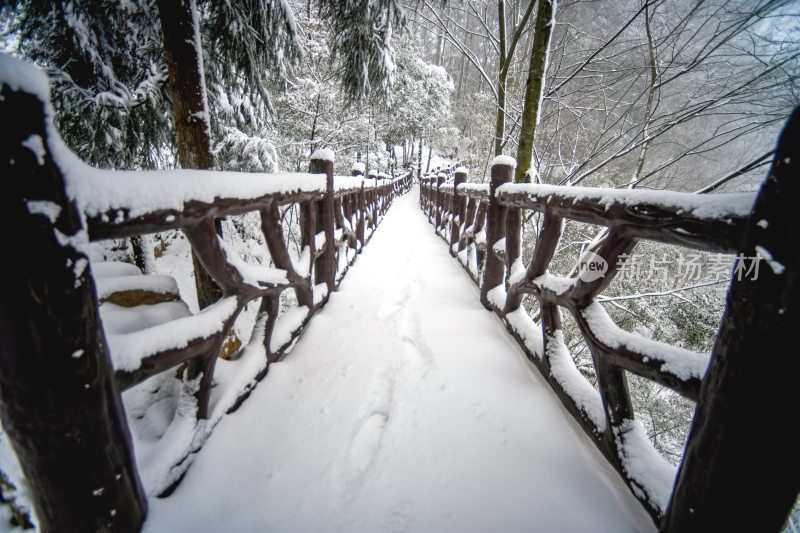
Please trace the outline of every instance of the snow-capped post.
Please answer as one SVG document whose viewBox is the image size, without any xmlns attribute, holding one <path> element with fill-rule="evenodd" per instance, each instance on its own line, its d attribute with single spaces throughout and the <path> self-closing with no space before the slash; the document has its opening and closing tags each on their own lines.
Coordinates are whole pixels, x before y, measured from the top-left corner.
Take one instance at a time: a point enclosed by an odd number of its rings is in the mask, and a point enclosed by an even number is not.
<svg viewBox="0 0 800 533">
<path fill-rule="evenodd" d="M 439 182 L 437 174 L 433 174 L 430 179 L 430 186 L 429 217 L 431 224 L 434 224 L 434 228 L 436 232 L 436 225 L 435 225 L 437 210 L 437 202 L 438 186 Z"/>
<path fill-rule="evenodd" d="M 429 222 L 433 223 L 434 207 L 435 194 L 435 190 L 436 176 L 431 176 L 426 178 L 427 182 L 427 198 L 426 196 L 427 211 Z"/>
<path fill-rule="evenodd" d="M 505 250 L 506 272 L 506 279 L 511 280 L 514 269 L 524 270 L 524 266 L 520 264 L 515 267 L 515 263 L 520 259 L 521 251 L 522 210 L 514 207 L 507 208 L 506 225 L 506 246 Z"/>
<path fill-rule="evenodd" d="M 423 208 L 423 212 L 429 217 L 429 209 L 430 187 L 430 180 L 426 177 L 420 178 L 420 184 L 421 200 Z"/>
<path fill-rule="evenodd" d="M 504 260 L 498 256 L 497 248 L 506 236 L 507 208 L 499 204 L 496 197 L 496 190 L 502 185 L 512 181 L 516 162 L 511 156 L 499 155 L 491 162 L 491 173 L 489 197 L 486 219 L 486 226 L 487 246 L 484 272 L 481 287 L 481 303 L 488 309 L 493 310 L 497 307 L 490 302 L 489 292 L 497 286 L 503 285 L 506 266 Z"/>
<path fill-rule="evenodd" d="M 378 201 L 378 190 L 376 186 L 373 186 L 369 192 L 369 203 L 371 216 L 370 221 L 370 228 L 372 231 L 369 238 L 377 227 L 378 219 L 379 212 L 378 211 L 379 202 Z"/>
<path fill-rule="evenodd" d="M 314 152 L 310 159 L 309 172 L 313 174 L 326 174 L 326 191 L 321 201 L 317 202 L 317 230 L 321 225 L 325 238 L 325 248 L 315 261 L 315 284 L 326 283 L 329 294 L 335 290 L 336 257 L 336 249 L 334 241 L 334 193 L 333 176 L 334 152 L 329 149 L 321 149 Z"/>
<path fill-rule="evenodd" d="M 471 225 L 475 223 L 475 218 L 478 201 L 474 198 L 471 197 L 465 198 L 466 202 L 466 208 L 465 215 L 463 219 L 463 226 L 462 228 L 464 232 L 470 230 Z M 458 247 L 459 252 L 463 251 L 467 246 L 467 240 L 460 240 Z"/>
<path fill-rule="evenodd" d="M 441 185 L 445 182 L 446 177 L 444 173 L 438 173 L 436 177 L 435 186 L 435 232 L 438 234 L 442 225 L 442 217 L 444 206 L 444 193 L 440 189 Z"/>
<path fill-rule="evenodd" d="M 460 241 L 461 233 L 461 229 L 464 224 L 466 211 L 466 204 L 467 200 L 466 196 L 458 196 L 457 190 L 459 185 L 466 182 L 468 171 L 463 166 L 459 166 L 455 171 L 453 195 L 453 223 L 451 227 L 450 244 L 450 254 L 455 257 L 457 252 L 456 249 Z"/>
<path fill-rule="evenodd" d="M 454 202 L 455 199 L 454 190 L 452 195 L 448 189 L 444 189 L 444 207 L 442 219 L 442 234 L 444 239 L 449 240 L 448 224 L 451 220 L 452 222 Z"/>
<path fill-rule="evenodd" d="M 740 259 L 761 256 L 758 278 L 734 276 L 727 298 L 726 307 L 707 372 L 703 380 L 696 412 L 687 442 L 685 455 L 677 476 L 672 498 L 662 524 L 662 531 L 780 531 L 794 503 L 800 483 L 800 460 L 792 420 L 796 420 L 798 376 L 800 372 L 800 358 L 797 353 L 797 329 L 800 319 L 800 219 L 796 205 L 800 192 L 800 166 L 798 159 L 800 140 L 800 108 L 795 108 L 781 135 L 767 179 L 762 186 L 750 215 L 740 248 Z"/>
<path fill-rule="evenodd" d="M 38 69 L 0 53 L 0 114 L 5 124 L 0 130 L 0 171 L 4 179 L 4 190 L 0 198 L 0 224 L 27 246 L 6 256 L 4 267 L 6 281 L 0 301 L 0 419 L 20 463 L 30 489 L 40 531 L 139 531 L 147 511 L 147 502 L 137 472 L 129 429 L 114 375 L 103 330 L 99 325 L 95 287 L 85 249 L 89 239 L 74 200 L 67 191 L 63 173 L 53 159 L 50 142 L 54 142 L 47 79 Z"/>
<path fill-rule="evenodd" d="M 357 196 L 357 219 L 356 236 L 358 243 L 358 252 L 361 252 L 365 243 L 366 204 L 366 198 L 365 183 L 362 179 L 362 184 Z"/>
<path fill-rule="evenodd" d="M 351 175 L 354 176 L 362 176 L 363 178 L 365 169 L 364 163 L 357 161 L 353 163 L 351 170 Z"/>
</svg>

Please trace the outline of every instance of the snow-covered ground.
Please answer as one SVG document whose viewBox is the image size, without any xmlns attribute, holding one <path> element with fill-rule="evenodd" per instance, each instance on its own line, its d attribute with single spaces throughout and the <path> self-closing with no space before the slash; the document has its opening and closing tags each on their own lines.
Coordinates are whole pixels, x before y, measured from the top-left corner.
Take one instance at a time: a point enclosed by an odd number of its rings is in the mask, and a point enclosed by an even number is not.
<svg viewBox="0 0 800 533">
<path fill-rule="evenodd" d="M 285 360 L 271 366 L 269 374 L 239 410 L 223 418 L 196 458 L 181 486 L 167 499 L 152 499 L 145 529 L 149 533 L 179 531 L 215 532 L 296 531 L 653 531 L 649 517 L 520 352 L 499 321 L 479 304 L 477 289 L 418 210 L 416 190 L 396 200 L 378 231 L 340 287 Z"/>
</svg>

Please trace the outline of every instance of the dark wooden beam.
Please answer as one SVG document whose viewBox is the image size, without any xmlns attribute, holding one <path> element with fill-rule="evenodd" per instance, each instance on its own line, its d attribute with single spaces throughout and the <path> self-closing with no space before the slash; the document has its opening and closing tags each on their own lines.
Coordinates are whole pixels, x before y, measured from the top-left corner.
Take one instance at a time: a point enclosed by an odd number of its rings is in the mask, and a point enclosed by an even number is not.
<svg viewBox="0 0 800 533">
<path fill-rule="evenodd" d="M 756 280 L 752 276 L 734 277 L 728 296 L 720 330 L 713 349 L 711 362 L 700 392 L 700 398 L 670 504 L 661 528 L 665 532 L 736 531 L 780 531 L 800 489 L 800 460 L 794 423 L 797 419 L 797 381 L 800 371 L 796 332 L 800 321 L 800 214 L 795 205 L 800 197 L 800 110 L 796 109 L 783 130 L 768 177 L 762 186 L 738 249 L 746 258 L 764 254 Z"/>
</svg>

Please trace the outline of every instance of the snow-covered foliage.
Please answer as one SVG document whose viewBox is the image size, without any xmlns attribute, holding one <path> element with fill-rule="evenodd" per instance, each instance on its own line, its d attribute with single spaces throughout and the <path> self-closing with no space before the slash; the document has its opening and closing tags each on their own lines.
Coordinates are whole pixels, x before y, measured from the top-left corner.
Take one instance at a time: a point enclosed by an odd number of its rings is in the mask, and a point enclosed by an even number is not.
<svg viewBox="0 0 800 533">
<path fill-rule="evenodd" d="M 341 60 L 339 67 L 345 96 L 353 102 L 373 96 L 382 99 L 390 98 L 396 69 L 393 36 L 401 31 L 405 24 L 404 8 L 399 0 L 341 0 L 334 2 L 322 2 L 321 6 L 331 23 L 331 49 L 334 56 L 339 56 Z"/>
<path fill-rule="evenodd" d="M 11 29 L 19 39 L 19 54 L 47 68 L 51 79 L 53 100 L 58 126 L 67 143 L 85 159 L 95 164 L 113 167 L 152 167 L 165 161 L 168 156 L 162 149 L 172 136 L 166 87 L 166 70 L 162 59 L 157 11 L 145 1 L 120 2 L 103 0 L 89 4 L 72 0 L 61 2 L 44 1 L 19 4 L 11 15 Z"/>
<path fill-rule="evenodd" d="M 278 168 L 278 154 L 273 144 L 262 137 L 250 136 L 234 127 L 222 127 L 221 129 L 224 133 L 221 139 L 215 143 L 213 151 L 217 164 L 221 169 L 260 172 L 276 172 Z"/>
<path fill-rule="evenodd" d="M 395 77 L 395 35 L 401 35 L 405 22 L 402 6 L 394 0 L 323 3 L 313 16 L 303 3 L 286 0 L 228 0 L 217 2 L 199 0 L 197 12 L 214 152 L 220 169 L 273 171 L 279 167 L 300 170 L 309 153 L 318 147 L 346 148 L 353 152 L 370 152 L 370 146 L 361 147 L 376 131 L 365 114 L 365 106 L 380 106 L 389 96 Z M 115 168 L 154 168 L 175 165 L 174 129 L 158 9 L 150 0 L 128 0 L 122 4 L 109 0 L 91 3 L 49 1 L 3 5 L 0 19 L 15 43 L 16 53 L 48 68 L 53 82 L 53 97 L 58 125 L 68 145 L 84 159 L 96 165 Z M 349 98 L 355 105 L 342 105 Z"/>
<path fill-rule="evenodd" d="M 451 97 L 454 87 L 450 77 L 444 68 L 430 63 L 415 54 L 416 50 L 408 45 L 400 51 L 398 65 L 398 77 L 395 89 L 395 96 L 387 112 L 387 122 L 384 135 L 388 141 L 398 143 L 407 138 L 423 134 L 429 135 L 439 128 L 447 125 L 451 118 L 450 109 Z"/>
<path fill-rule="evenodd" d="M 302 13 L 297 18 L 305 30 L 299 38 L 305 52 L 304 58 L 288 81 L 288 91 L 275 86 L 276 96 L 274 100 L 277 118 L 275 122 L 277 151 L 285 168 L 299 170 L 307 163 L 309 154 L 321 146 L 337 151 L 337 173 L 348 174 L 353 161 L 362 161 L 370 169 L 387 170 L 393 165 L 397 166 L 400 157 L 393 148 L 424 134 L 429 136 L 438 125 L 448 123 L 452 82 L 444 69 L 428 63 L 421 57 L 424 53 L 413 35 L 397 36 L 393 40 L 396 68 L 394 72 L 393 97 L 387 106 L 375 98 L 365 101 L 349 99 L 338 77 L 346 58 L 334 52 L 330 44 L 330 20 Z"/>
</svg>

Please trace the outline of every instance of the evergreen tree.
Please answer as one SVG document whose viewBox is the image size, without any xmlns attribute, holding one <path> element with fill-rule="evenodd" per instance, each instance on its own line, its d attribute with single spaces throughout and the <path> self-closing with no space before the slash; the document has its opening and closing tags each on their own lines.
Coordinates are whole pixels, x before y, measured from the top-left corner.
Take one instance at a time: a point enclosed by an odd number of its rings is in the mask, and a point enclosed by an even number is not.
<svg viewBox="0 0 800 533">
<path fill-rule="evenodd" d="M 109 167 L 152 168 L 165 163 L 163 150 L 173 135 L 168 107 L 168 95 L 157 13 L 146 2 L 99 0 L 90 4 L 68 0 L 57 1 L 46 0 L 37 2 L 12 2 L 1 7 L 10 22 L 10 32 L 16 33 L 19 41 L 19 54 L 46 68 L 52 83 L 51 91 L 57 125 L 67 144 L 83 158 L 96 165 Z"/>
</svg>

